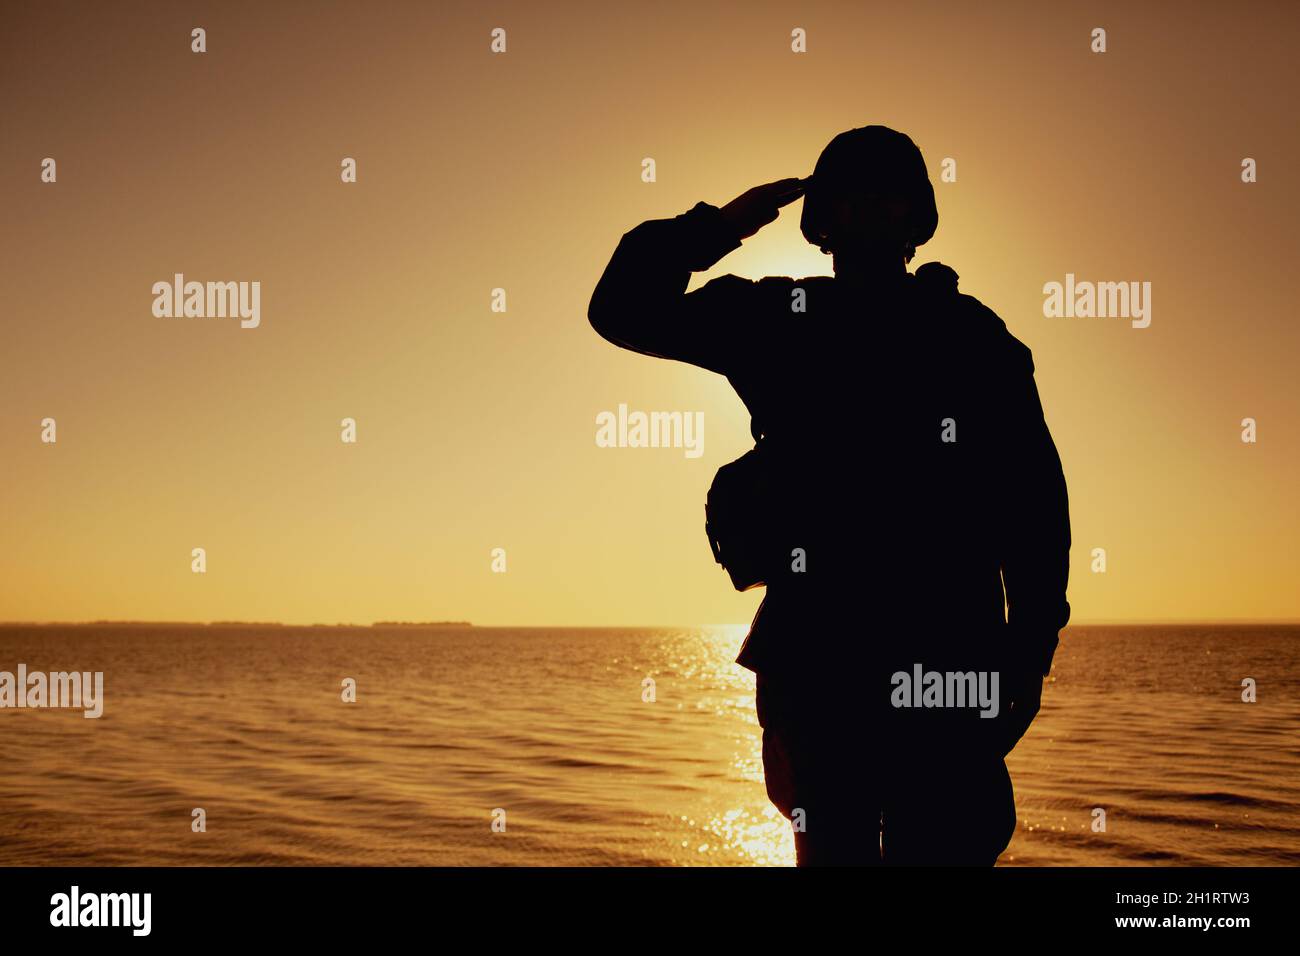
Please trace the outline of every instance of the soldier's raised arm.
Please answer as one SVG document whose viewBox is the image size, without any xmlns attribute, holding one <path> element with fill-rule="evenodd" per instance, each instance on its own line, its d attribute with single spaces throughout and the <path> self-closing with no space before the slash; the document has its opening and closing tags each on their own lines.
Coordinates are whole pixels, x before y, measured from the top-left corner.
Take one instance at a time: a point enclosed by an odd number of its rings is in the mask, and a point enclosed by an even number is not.
<svg viewBox="0 0 1300 956">
<path fill-rule="evenodd" d="M 707 270 L 765 224 L 774 220 L 782 207 L 802 194 L 803 184 L 799 179 L 788 179 L 753 188 L 720 209 L 703 202 L 675 218 L 645 221 L 623 236 L 594 291 L 587 314 L 594 329 L 613 344 L 647 355 L 687 362 L 724 374 L 741 341 L 755 283 L 734 275 L 718 277 L 692 293 L 685 293 L 692 272 Z"/>
</svg>

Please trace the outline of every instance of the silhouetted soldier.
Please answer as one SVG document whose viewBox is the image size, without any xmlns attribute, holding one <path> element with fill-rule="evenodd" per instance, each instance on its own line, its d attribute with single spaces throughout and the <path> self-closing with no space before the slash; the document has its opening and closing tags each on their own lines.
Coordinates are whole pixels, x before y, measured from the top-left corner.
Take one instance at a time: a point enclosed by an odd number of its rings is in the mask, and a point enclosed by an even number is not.
<svg viewBox="0 0 1300 956">
<path fill-rule="evenodd" d="M 957 275 L 937 262 L 906 272 L 916 248 L 933 236 L 938 215 L 923 158 L 908 136 L 874 125 L 840 134 L 826 147 L 809 180 L 788 179 L 753 188 L 720 209 L 702 202 L 677 218 L 647 221 L 624 235 L 591 298 L 592 327 L 613 343 L 644 354 L 688 362 L 727 376 L 750 412 L 761 459 L 762 514 L 751 523 L 765 543 L 741 549 L 761 555 L 767 592 L 737 661 L 756 673 L 768 794 L 795 825 L 799 864 L 926 863 L 992 865 L 1016 826 L 1014 800 L 1004 761 L 1038 711 L 1042 683 L 1070 609 L 1065 597 L 1070 537 L 1065 481 L 1034 382 L 1031 355 L 991 310 L 957 291 Z M 707 270 L 803 194 L 803 236 L 834 257 L 834 277 L 746 279 L 726 274 L 685 295 L 691 271 Z M 999 679 L 995 706 L 953 706 L 966 674 Z M 960 675 L 940 687 L 939 706 L 898 682 L 918 671 Z"/>
</svg>

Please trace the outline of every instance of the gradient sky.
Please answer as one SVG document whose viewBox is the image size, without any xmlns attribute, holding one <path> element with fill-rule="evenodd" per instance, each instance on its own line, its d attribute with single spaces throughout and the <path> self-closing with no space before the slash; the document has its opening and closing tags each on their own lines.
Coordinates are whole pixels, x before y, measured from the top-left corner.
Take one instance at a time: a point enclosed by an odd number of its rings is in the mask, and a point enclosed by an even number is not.
<svg viewBox="0 0 1300 956">
<path fill-rule="evenodd" d="M 1069 478 L 1075 541 L 1070 597 L 1077 620 L 1300 619 L 1300 539 L 1295 241 L 1298 202 L 1294 56 L 1300 13 L 1295 4 L 1004 4 L 692 3 L 626 4 L 167 4 L 10 6 L 0 25 L 0 174 L 5 314 L 0 387 L 0 620 L 282 620 L 287 622 L 464 619 L 491 625 L 748 622 L 762 593 L 735 594 L 703 537 L 703 497 L 715 470 L 748 448 L 747 415 L 721 376 L 616 350 L 587 326 L 589 295 L 620 234 L 644 219 L 677 215 L 701 199 L 720 205 L 756 183 L 807 174 L 833 134 L 873 122 L 906 130 L 923 150 L 936 180 L 940 230 L 913 263 L 941 259 L 1034 350 L 1040 392 Z M 154 318 L 151 285 L 177 272 L 198 280 L 260 280 L 262 327 L 243 331 L 233 321 Z M 1082 279 L 1151 281 L 1153 324 L 1140 331 L 1117 319 L 1045 319 L 1042 286 L 1070 272 Z M 595 414 L 624 402 L 634 409 L 704 411 L 705 453 L 595 447 Z M 798 204 L 707 275 L 829 273 L 831 262 L 798 235 Z M 359 183 L 339 182 L 342 157 L 358 159 Z M 942 157 L 957 159 L 958 182 L 937 183 Z M 1108 549 L 1108 573 L 1089 573 L 1091 548 Z M 1259 420 L 1259 444 L 1239 441 L 1244 416 Z M 489 31 L 507 28 L 508 53 L 489 53 Z M 359 443 L 339 441 L 342 417 L 358 419 Z M 190 53 L 191 27 L 207 28 L 208 53 Z M 1092 27 L 1108 29 L 1108 53 L 1089 52 Z M 208 574 L 190 573 L 192 547 L 207 548 Z M 58 444 L 39 442 L 43 417 L 58 419 Z M 792 28 L 808 30 L 808 54 L 789 52 Z M 1259 161 L 1259 183 L 1239 181 L 1245 156 Z M 492 548 L 507 549 L 508 573 L 490 573 Z M 40 183 L 40 161 L 57 159 L 58 183 Z M 507 289 L 508 313 L 489 311 L 492 288 Z M 645 156 L 656 158 L 658 182 L 640 182 Z"/>
</svg>

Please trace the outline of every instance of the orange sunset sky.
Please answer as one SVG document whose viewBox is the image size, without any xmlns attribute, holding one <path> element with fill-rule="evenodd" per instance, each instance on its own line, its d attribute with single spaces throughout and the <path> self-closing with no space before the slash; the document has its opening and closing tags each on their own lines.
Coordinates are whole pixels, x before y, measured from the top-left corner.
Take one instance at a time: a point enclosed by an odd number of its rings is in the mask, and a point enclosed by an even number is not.
<svg viewBox="0 0 1300 956">
<path fill-rule="evenodd" d="M 748 622 L 762 593 L 735 594 L 703 537 L 703 498 L 715 470 L 750 446 L 745 409 L 721 376 L 616 350 L 588 327 L 586 302 L 619 236 L 642 220 L 679 214 L 701 199 L 720 205 L 754 184 L 808 173 L 832 135 L 876 122 L 909 132 L 926 155 L 936 184 L 940 229 L 913 264 L 940 259 L 1034 351 L 1040 391 L 1069 481 L 1075 542 L 1070 593 L 1076 621 L 1300 619 L 1300 538 L 1295 239 L 1298 205 L 1295 51 L 1300 10 L 1295 4 L 579 3 L 182 3 L 9 5 L 0 19 L 0 174 L 5 338 L 0 376 L 0 620 L 281 620 L 291 623 L 462 618 L 485 624 L 650 624 Z M 261 325 L 153 316 L 151 286 L 179 272 L 194 280 L 261 281 Z M 1043 317 L 1043 285 L 1069 273 L 1086 280 L 1152 282 L 1152 322 Z M 704 412 L 704 451 L 597 448 L 595 416 L 618 408 Z M 798 235 L 799 203 L 705 275 L 822 274 L 832 263 Z M 1091 548 L 1107 548 L 1108 573 L 1089 572 Z M 957 159 L 957 182 L 937 182 L 942 158 Z M 358 443 L 340 442 L 341 418 L 357 419 Z M 489 52 L 492 28 L 507 29 L 507 53 Z M 190 573 L 193 547 L 207 549 L 207 574 Z M 1258 443 L 1240 441 L 1242 418 L 1258 420 Z M 1241 182 L 1242 158 L 1258 160 L 1258 183 Z M 342 158 L 357 159 L 358 182 L 340 182 Z M 1107 53 L 1090 52 L 1090 31 L 1107 29 Z M 190 52 L 193 27 L 207 29 L 207 53 Z M 506 548 L 508 572 L 492 574 L 490 551 Z M 43 418 L 57 419 L 57 444 L 41 443 Z M 806 29 L 808 53 L 790 52 L 793 28 Z M 57 160 L 57 183 L 40 182 L 43 158 Z M 656 159 L 657 182 L 640 181 L 642 158 Z M 507 313 L 489 310 L 495 287 L 507 290 Z"/>
</svg>

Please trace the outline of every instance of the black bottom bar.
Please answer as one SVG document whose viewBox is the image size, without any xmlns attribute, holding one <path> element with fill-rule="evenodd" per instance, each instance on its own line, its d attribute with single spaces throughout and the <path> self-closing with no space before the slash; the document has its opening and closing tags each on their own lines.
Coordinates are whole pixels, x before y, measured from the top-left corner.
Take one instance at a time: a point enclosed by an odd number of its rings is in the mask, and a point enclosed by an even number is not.
<svg viewBox="0 0 1300 956">
<path fill-rule="evenodd" d="M 697 948 L 701 930 L 742 947 L 792 932 L 813 943 L 822 930 L 853 933 L 846 943 L 899 936 L 916 940 L 967 939 L 973 944 L 1012 940 L 1030 943 L 1027 933 L 1048 933 L 1057 938 L 1108 936 L 1177 941 L 1195 937 L 1229 945 L 1255 931 L 1279 933 L 1293 925 L 1295 869 L 1077 869 L 922 870 L 918 869 L 376 869 L 35 868 L 0 870 L 0 929 L 6 942 L 36 936 L 51 943 L 75 933 L 77 943 L 290 941 L 295 944 L 421 940 L 462 949 L 477 942 L 561 940 L 652 940 L 662 951 Z M 117 926 L 70 925 L 116 918 Z"/>
</svg>

